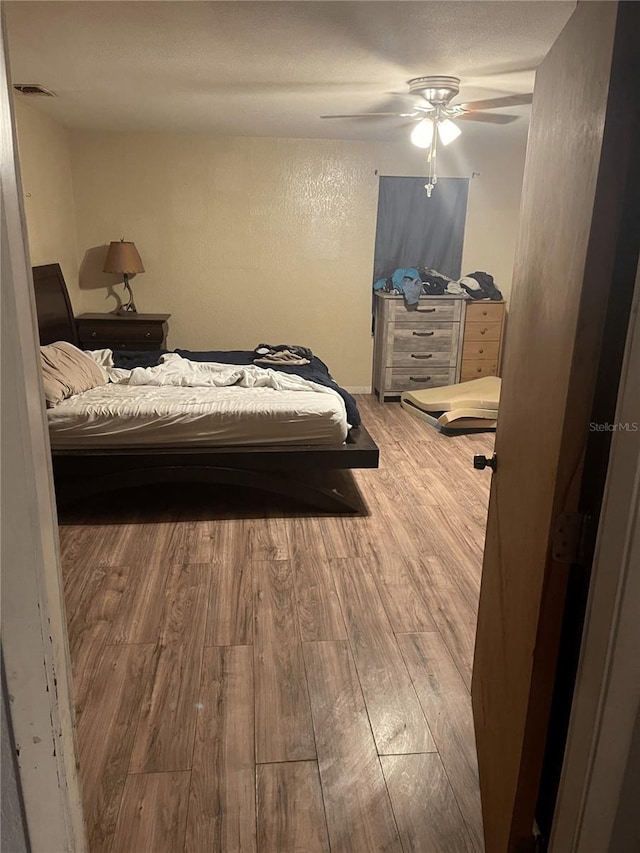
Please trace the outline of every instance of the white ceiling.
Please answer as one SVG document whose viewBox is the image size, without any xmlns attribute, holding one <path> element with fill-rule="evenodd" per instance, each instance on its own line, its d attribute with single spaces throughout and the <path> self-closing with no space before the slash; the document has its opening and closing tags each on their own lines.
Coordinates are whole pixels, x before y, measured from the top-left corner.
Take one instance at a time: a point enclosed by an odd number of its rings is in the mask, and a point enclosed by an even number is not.
<svg viewBox="0 0 640 853">
<path fill-rule="evenodd" d="M 404 109 L 412 102 L 390 93 L 405 91 L 408 78 L 429 74 L 456 75 L 463 81 L 458 101 L 532 91 L 535 70 L 575 7 L 574 1 L 454 2 L 339 2 L 249 2 L 84 2 L 56 2 L 6 2 L 12 82 L 41 84 L 57 93 L 56 99 L 30 98 L 28 103 L 72 128 L 151 131 L 178 130 L 233 135 L 357 139 L 398 139 L 404 119 L 322 120 L 324 114 Z M 512 125 L 496 126 L 465 122 L 465 135 L 521 132 L 527 121 L 528 107 L 509 110 L 523 117 Z"/>
</svg>

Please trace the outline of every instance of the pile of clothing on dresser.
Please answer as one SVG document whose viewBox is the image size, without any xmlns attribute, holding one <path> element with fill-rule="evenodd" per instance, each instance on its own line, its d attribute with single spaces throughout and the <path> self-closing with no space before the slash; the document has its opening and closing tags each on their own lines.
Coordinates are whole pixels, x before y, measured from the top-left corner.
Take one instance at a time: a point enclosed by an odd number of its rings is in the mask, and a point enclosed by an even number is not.
<svg viewBox="0 0 640 853">
<path fill-rule="evenodd" d="M 496 301 L 502 300 L 502 295 L 499 289 L 495 286 L 493 277 L 488 273 L 481 271 L 475 271 L 456 281 L 438 271 L 422 267 L 412 267 L 410 268 L 398 268 L 390 276 L 376 280 L 373 285 L 373 289 L 400 294 L 404 296 L 407 305 L 416 305 L 422 295 L 463 295 L 467 298 L 476 299 L 490 299 Z"/>
</svg>

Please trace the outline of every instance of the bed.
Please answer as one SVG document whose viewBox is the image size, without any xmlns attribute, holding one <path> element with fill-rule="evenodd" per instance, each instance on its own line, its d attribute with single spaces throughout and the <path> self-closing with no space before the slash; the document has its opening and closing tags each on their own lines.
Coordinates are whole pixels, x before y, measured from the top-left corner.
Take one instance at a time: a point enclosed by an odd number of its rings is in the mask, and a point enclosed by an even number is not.
<svg viewBox="0 0 640 853">
<path fill-rule="evenodd" d="M 256 387 L 251 417 L 243 412 L 232 386 L 206 387 L 219 379 L 204 378 L 202 388 L 165 387 L 165 378 L 155 379 L 156 385 L 124 388 L 116 384 L 79 394 L 48 410 L 56 495 L 60 504 L 122 488 L 158 484 L 193 483 L 246 486 L 286 496 L 326 512 L 353 512 L 362 509 L 344 489 L 320 485 L 318 474 L 332 470 L 378 467 L 379 450 L 363 425 L 349 429 L 341 422 L 339 397 L 330 387 L 311 394 L 305 387 L 289 388 L 288 374 L 281 371 L 257 371 L 261 374 L 277 374 L 272 387 Z M 76 324 L 64 278 L 57 263 L 32 268 L 41 346 L 64 340 L 79 347 Z M 181 351 L 162 359 L 171 369 L 196 371 L 203 376 L 224 372 L 225 365 L 212 365 L 205 354 L 192 353 L 186 359 Z M 240 384 L 258 369 L 249 364 L 249 354 L 226 353 L 227 368 L 244 373 Z M 138 391 L 133 407 L 146 413 L 127 434 L 127 408 Z M 183 421 L 194 422 L 175 401 L 186 398 L 198 425 L 185 431 Z M 137 363 L 137 371 L 163 376 L 168 369 Z M 217 407 L 221 396 L 226 398 L 225 406 Z M 213 393 L 217 392 L 214 418 Z"/>
</svg>

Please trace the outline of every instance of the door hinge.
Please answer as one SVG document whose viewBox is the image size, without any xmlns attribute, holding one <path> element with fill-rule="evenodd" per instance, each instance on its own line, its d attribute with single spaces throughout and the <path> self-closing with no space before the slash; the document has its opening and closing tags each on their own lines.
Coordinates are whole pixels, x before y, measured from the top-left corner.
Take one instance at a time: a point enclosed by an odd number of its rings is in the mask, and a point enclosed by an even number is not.
<svg viewBox="0 0 640 853">
<path fill-rule="evenodd" d="M 534 831 L 533 835 L 520 837 L 513 847 L 513 853 L 546 853 L 548 848 L 545 839 L 538 831 Z"/>
<path fill-rule="evenodd" d="M 552 558 L 560 563 L 576 564 L 581 562 L 588 516 L 583 513 L 575 512 L 568 512 L 557 515 L 552 539 L 551 552 Z"/>
</svg>

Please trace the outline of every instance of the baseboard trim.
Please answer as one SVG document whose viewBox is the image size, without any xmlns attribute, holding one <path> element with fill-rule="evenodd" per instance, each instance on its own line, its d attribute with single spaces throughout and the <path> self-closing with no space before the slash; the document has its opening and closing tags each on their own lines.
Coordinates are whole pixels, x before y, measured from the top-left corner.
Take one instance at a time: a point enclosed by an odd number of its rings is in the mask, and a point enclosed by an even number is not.
<svg viewBox="0 0 640 853">
<path fill-rule="evenodd" d="M 372 386 L 344 386 L 345 390 L 352 394 L 372 394 Z"/>
</svg>

